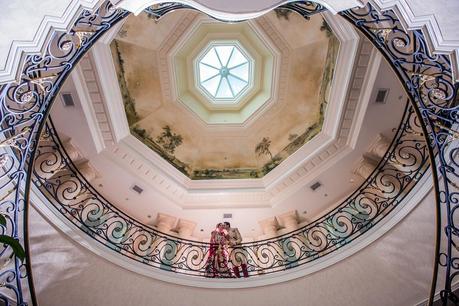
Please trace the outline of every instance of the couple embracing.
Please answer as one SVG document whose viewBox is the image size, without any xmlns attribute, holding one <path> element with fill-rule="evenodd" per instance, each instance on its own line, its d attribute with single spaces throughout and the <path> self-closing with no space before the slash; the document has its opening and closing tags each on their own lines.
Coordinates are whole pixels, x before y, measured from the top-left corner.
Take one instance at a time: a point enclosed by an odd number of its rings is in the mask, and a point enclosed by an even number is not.
<svg viewBox="0 0 459 306">
<path fill-rule="evenodd" d="M 229 222 L 225 222 L 223 223 L 218 223 L 215 230 L 211 232 L 210 247 L 208 253 L 208 258 L 206 264 L 206 276 L 208 277 L 229 278 L 234 277 L 241 278 L 241 270 L 244 277 L 248 277 L 247 262 L 245 252 L 240 246 L 242 238 L 237 228 L 232 228 Z"/>
</svg>

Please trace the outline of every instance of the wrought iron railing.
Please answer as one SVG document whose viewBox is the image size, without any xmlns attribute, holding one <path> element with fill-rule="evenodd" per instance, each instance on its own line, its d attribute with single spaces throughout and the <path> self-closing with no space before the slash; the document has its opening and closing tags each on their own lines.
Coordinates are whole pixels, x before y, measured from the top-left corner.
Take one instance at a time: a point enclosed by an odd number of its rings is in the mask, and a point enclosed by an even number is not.
<svg viewBox="0 0 459 306">
<path fill-rule="evenodd" d="M 448 300 L 458 305 L 459 299 L 452 291 L 452 285 L 459 273 L 459 256 L 454 245 L 459 245 L 459 226 L 454 222 L 459 206 L 459 190 L 457 186 L 459 179 L 459 135 L 458 131 L 459 121 L 459 83 L 456 81 L 450 55 L 444 54 L 432 54 L 429 49 L 428 41 L 421 30 L 407 30 L 392 10 L 380 12 L 370 4 L 363 8 L 347 10 L 340 14 L 346 18 L 371 40 L 389 62 L 401 81 L 419 118 L 421 127 L 429 145 L 428 147 L 436 199 L 436 217 L 437 231 L 434 269 L 428 304 L 432 305 L 436 289 L 439 266 L 444 267 L 445 276 L 443 289 L 440 293 L 443 306 Z M 441 248 L 441 232 L 446 233 L 446 241 Z M 441 220 L 442 211 L 447 218 Z"/>
<path fill-rule="evenodd" d="M 458 245 L 459 229 L 454 220 L 459 205 L 457 184 L 459 173 L 458 135 L 459 111 L 457 100 L 459 85 L 453 78 L 452 64 L 448 55 L 432 55 L 428 49 L 427 41 L 421 30 L 406 30 L 392 10 L 381 12 L 369 4 L 362 8 L 353 9 L 340 13 L 365 34 L 384 55 L 399 77 L 409 96 L 423 133 L 428 141 L 428 149 L 436 195 L 437 223 L 436 265 L 444 266 L 445 282 L 441 293 L 444 306 L 447 300 L 458 301 L 451 289 L 451 285 L 459 273 L 458 257 L 453 246 Z M 107 0 L 95 11 L 83 11 L 68 31 L 54 30 L 44 45 L 40 54 L 24 55 L 17 81 L 0 84 L 0 141 L 8 148 L 0 154 L 2 199 L 0 207 L 7 216 L 7 226 L 1 226 L 2 232 L 18 239 L 27 248 L 27 208 L 30 179 L 33 171 L 32 164 L 39 137 L 56 94 L 81 56 L 114 24 L 128 15 L 127 11 L 115 9 Z M 10 296 L 18 305 L 36 304 L 28 257 L 23 264 L 15 257 L 11 264 L 2 267 L 0 271 L 0 300 L 8 305 Z M 333 232 L 335 239 L 328 240 L 333 246 L 339 246 L 338 241 L 351 242 L 338 238 L 350 228 L 348 224 L 337 219 L 337 224 L 341 230 Z M 323 241 L 323 229 L 319 228 L 312 237 L 312 251 Z M 436 282 L 437 271 L 435 269 L 429 303 L 432 303 Z M 446 243 L 440 248 L 440 235 L 444 231 L 446 235 Z M 12 250 L 5 246 L 0 251 L 3 258 Z M 288 241 L 281 246 L 289 250 L 295 250 Z M 446 216 L 443 228 L 440 218 L 442 211 Z M 363 209 L 373 206 L 364 202 Z M 308 2 L 296 7 L 308 7 Z M 142 247 L 146 243 L 138 243 Z M 136 254 L 128 250 L 128 254 Z"/>
<path fill-rule="evenodd" d="M 39 136 L 44 126 L 46 118 L 56 94 L 74 66 L 98 38 L 114 24 L 129 14 L 123 10 L 116 10 L 108 0 L 95 11 L 83 10 L 76 18 L 72 28 L 66 31 L 56 30 L 50 33 L 41 53 L 25 55 L 16 80 L 8 83 L 0 84 L 0 141 L 4 150 L 0 155 L 0 182 L 1 193 L 0 208 L 7 220 L 6 226 L 0 226 L 1 233 L 19 241 L 24 246 L 27 256 L 23 262 L 15 257 L 7 264 L 0 268 L 0 303 L 7 305 L 15 304 L 19 305 L 38 304 L 35 297 L 29 257 L 28 236 L 28 208 L 30 180 L 33 169 L 33 162 Z M 8 258 L 13 249 L 9 246 L 1 245 L 0 252 L 2 259 Z"/>
<path fill-rule="evenodd" d="M 344 201 L 331 211 L 306 226 L 287 234 L 230 248 L 230 266 L 245 263 L 251 276 L 282 271 L 309 263 L 337 251 L 362 235 L 381 221 L 385 216 L 398 207 L 405 197 L 421 178 L 428 168 L 428 151 L 413 109 L 407 108 L 400 126 L 390 148 L 370 177 Z M 183 239 L 162 233 L 135 220 L 118 209 L 103 197 L 84 177 L 66 153 L 53 125 L 49 123 L 42 134 L 37 151 L 33 182 L 54 207 L 56 213 L 60 214 L 95 240 L 112 250 L 146 265 L 188 275 L 208 277 L 205 268 L 211 244 Z"/>
</svg>

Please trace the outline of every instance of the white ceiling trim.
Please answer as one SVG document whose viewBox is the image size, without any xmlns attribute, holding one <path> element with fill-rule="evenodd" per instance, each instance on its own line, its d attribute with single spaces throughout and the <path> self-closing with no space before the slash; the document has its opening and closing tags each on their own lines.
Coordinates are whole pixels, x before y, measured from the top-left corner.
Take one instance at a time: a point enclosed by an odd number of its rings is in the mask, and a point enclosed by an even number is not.
<svg viewBox="0 0 459 306">
<path fill-rule="evenodd" d="M 117 85 L 116 73 L 113 63 L 105 65 L 110 71 L 99 72 L 100 86 L 103 90 L 104 104 L 110 124 L 100 123 L 89 125 L 107 129 L 114 127 L 111 131 L 114 141 L 106 141 L 107 148 L 103 151 L 104 155 L 145 181 L 152 187 L 184 209 L 202 208 L 243 207 L 267 207 L 275 205 L 312 181 L 326 166 L 336 162 L 350 153 L 360 131 L 361 122 L 373 87 L 374 77 L 370 77 L 370 71 L 375 76 L 380 64 L 379 53 L 372 53 L 372 44 L 364 40 L 360 46 L 359 56 L 355 60 L 355 70 L 339 65 L 335 71 L 334 88 L 342 88 L 339 93 L 332 93 L 330 104 L 327 108 L 326 121 L 324 125 L 327 129 L 323 131 L 310 142 L 288 158 L 262 179 L 228 180 L 192 180 L 188 178 L 130 134 L 119 89 Z M 351 42 L 357 35 L 347 23 L 340 17 L 331 17 L 329 13 L 326 18 L 337 33 L 346 34 L 345 39 Z M 97 58 L 93 66 L 99 66 L 96 61 L 112 59 L 109 50 L 98 44 L 94 48 L 93 56 Z M 352 58 L 352 55 L 357 53 L 358 46 L 342 43 L 338 57 Z M 352 86 L 347 93 L 345 86 L 339 86 L 335 84 L 348 84 Z M 108 34 L 102 39 L 106 42 L 111 39 Z M 338 99 L 347 99 L 346 103 L 337 103 Z M 93 120 L 94 116 L 88 116 L 86 120 Z M 346 26 L 350 28 L 353 32 L 348 32 Z M 352 72 L 355 76 L 351 83 Z"/>
<path fill-rule="evenodd" d="M 348 106 L 346 100 L 352 79 L 354 66 L 360 62 L 358 51 L 360 38 L 352 26 L 341 17 L 333 16 L 329 13 L 322 14 L 340 42 L 340 47 L 336 62 L 334 74 L 332 82 L 330 95 L 328 98 L 328 104 L 321 132 L 315 138 L 319 137 L 323 134 L 336 141 L 340 137 L 339 132 L 348 128 L 346 125 L 346 118 L 342 118 L 343 113 Z M 313 140 L 306 144 L 290 156 L 263 178 L 264 183 L 266 187 L 272 189 L 282 176 L 286 177 L 300 169 L 310 157 L 314 158 L 314 155 L 326 147 L 319 148 Z M 307 152 L 309 146 L 317 148 L 314 152 Z M 358 138 L 358 134 L 349 134 L 351 137 Z M 378 70 L 379 65 L 370 68 Z M 332 141 L 328 147 L 332 148 Z"/>
<path fill-rule="evenodd" d="M 9 82 L 19 79 L 18 71 L 27 55 L 41 52 L 53 31 L 70 28 L 82 9 L 93 11 L 103 1 L 75 0 L 69 2 L 67 9 L 61 16 L 57 16 L 49 14 L 44 16 L 32 39 L 19 36 L 4 45 L 10 46 L 4 66 L 0 67 L 0 83 Z M 402 22 L 408 29 L 422 29 L 433 53 L 449 54 L 453 63 L 453 72 L 455 77 L 459 82 L 459 42 L 455 40 L 449 40 L 445 38 L 445 32 L 440 27 L 437 20 L 438 16 L 432 14 L 416 16 L 405 0 L 371 0 L 380 10 L 394 9 Z M 176 2 L 187 4 L 213 17 L 225 20 L 242 20 L 254 18 L 263 15 L 276 7 L 290 1 L 266 1 L 260 5 L 251 5 L 249 9 L 246 1 L 231 1 L 199 0 L 201 1 L 181 0 Z M 157 1 L 147 0 L 111 0 L 117 7 L 125 9 L 137 15 L 150 5 L 166 2 L 170 0 Z M 334 14 L 347 9 L 358 6 L 362 7 L 366 1 L 358 0 L 315 0 Z M 18 35 L 24 34 L 18 31 Z"/>
<path fill-rule="evenodd" d="M 249 21 L 247 25 L 271 55 L 273 63 L 272 71 L 261 71 L 259 62 L 267 60 L 260 53 L 258 47 L 254 47 L 249 43 L 252 39 L 245 34 L 235 33 L 222 33 L 227 39 L 226 34 L 234 40 L 239 40 L 245 47 L 250 49 L 257 59 L 258 65 L 255 65 L 255 84 L 239 102 L 231 106 L 225 105 L 214 105 L 196 88 L 188 84 L 184 90 L 175 85 L 180 82 L 185 83 L 177 72 L 177 64 L 174 58 L 178 57 L 179 50 L 190 49 L 191 55 L 201 49 L 195 46 L 202 46 L 202 41 L 192 47 L 186 43 L 195 33 L 205 31 L 199 28 L 216 22 L 206 16 L 196 16 L 195 12 L 186 15 L 174 29 L 169 37 L 159 49 L 158 56 L 160 81 L 162 97 L 166 100 L 173 101 L 188 110 L 191 115 L 196 118 L 202 127 L 212 127 L 213 130 L 244 129 L 251 125 L 261 114 L 271 108 L 273 104 L 281 102 L 287 86 L 287 82 L 282 82 L 282 78 L 288 73 L 289 66 L 287 53 L 288 45 L 282 37 L 263 16 L 256 21 Z M 209 118 L 204 118 L 194 110 L 189 101 L 181 98 L 182 94 L 189 91 L 197 97 L 197 102 L 210 112 Z M 239 111 L 239 119 L 229 123 L 213 122 L 212 118 L 220 115 L 222 111 Z M 247 104 L 262 99 L 259 95 L 270 91 L 269 96 L 257 109 L 246 115 L 242 114 Z M 271 85 L 266 88 L 261 83 L 262 75 L 266 76 L 267 73 L 271 79 Z M 210 33 L 202 40 L 213 40 L 216 33 Z M 221 111 L 212 117 L 212 110 Z M 187 71 L 186 76 L 191 78 L 193 74 Z"/>
<path fill-rule="evenodd" d="M 46 44 L 49 40 L 53 32 L 60 30 L 67 31 L 71 28 L 76 20 L 84 9 L 91 11 L 100 6 L 103 0 L 76 0 L 70 1 L 61 16 L 56 16 L 44 15 L 40 24 L 36 30 L 32 40 L 26 40 L 19 38 L 11 41 L 7 58 L 3 66 L 0 66 L 0 83 L 5 83 L 14 81 L 19 79 L 20 75 L 18 69 L 22 69 L 22 64 L 27 55 L 32 54 L 41 53 Z M 18 24 L 25 21 L 17 20 Z M 7 12 L 3 17 L 7 16 Z M 22 27 L 25 25 L 19 26 L 17 27 Z"/>
<path fill-rule="evenodd" d="M 91 136 L 93 142 L 97 153 L 100 153 L 105 147 L 105 142 L 97 119 L 96 112 L 94 108 L 94 99 L 92 99 L 89 93 L 87 86 L 88 79 L 84 77 L 82 65 L 77 65 L 70 76 L 75 86 L 76 91 L 81 102 L 82 109 L 85 117 L 91 119 L 87 120 L 87 121 Z M 90 59 L 87 58 L 82 60 L 87 61 Z M 82 81 L 86 79 L 86 82 Z"/>
</svg>

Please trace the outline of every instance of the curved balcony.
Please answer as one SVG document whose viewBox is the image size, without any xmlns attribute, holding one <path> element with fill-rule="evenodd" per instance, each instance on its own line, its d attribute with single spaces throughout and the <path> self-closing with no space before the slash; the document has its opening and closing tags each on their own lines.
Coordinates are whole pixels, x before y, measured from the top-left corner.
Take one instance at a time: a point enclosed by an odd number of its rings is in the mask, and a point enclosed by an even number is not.
<svg viewBox="0 0 459 306">
<path fill-rule="evenodd" d="M 445 286 L 441 293 L 443 303 L 458 300 L 451 291 L 451 283 L 457 276 L 457 256 L 452 251 L 459 233 L 454 221 L 457 204 L 457 130 L 458 88 L 453 59 L 447 54 L 432 54 L 429 47 L 432 42 L 417 26 L 407 28 L 403 18 L 399 19 L 393 10 L 375 10 L 370 3 L 366 8 L 349 10 L 341 13 L 371 39 L 389 61 L 406 88 L 418 118 L 409 110 L 411 120 L 402 126 L 384 158 L 366 182 L 346 201 L 332 212 L 299 230 L 276 238 L 249 244 L 252 248 L 262 245 L 285 251 L 296 250 L 288 243 L 276 244 L 288 236 L 292 237 L 302 231 L 305 240 L 297 239 L 312 251 L 292 261 L 302 265 L 301 261 L 313 253 L 317 258 L 324 257 L 363 235 L 387 217 L 414 186 L 427 166 L 426 154 L 429 150 L 436 193 L 437 215 L 437 238 L 435 267 L 429 304 L 432 304 L 439 266 L 445 267 Z M 28 185 L 32 170 L 31 164 L 37 147 L 39 135 L 55 95 L 73 66 L 101 35 L 115 23 L 129 14 L 125 11 L 114 9 L 108 1 L 94 11 L 85 10 L 67 30 L 52 30 L 41 40 L 38 54 L 17 56 L 18 69 L 17 80 L 8 79 L 1 87 L 3 146 L 9 150 L 1 154 L 2 170 L 3 207 L 7 207 L 7 224 L 2 227 L 3 232 L 27 245 L 27 232 L 22 228 L 27 222 Z M 109 251 L 149 264 L 148 251 L 155 250 L 149 242 L 160 240 L 172 241 L 177 247 L 182 241 L 198 247 L 202 244 L 162 234 L 131 219 L 112 207 L 94 190 L 67 156 L 60 153 L 61 145 L 49 126 L 43 137 L 41 152 L 57 158 L 45 167 L 44 185 L 37 176 L 33 180 L 44 195 L 48 195 L 57 211 L 70 222 L 87 230 L 88 237 L 103 244 L 107 242 Z M 16 257 L 12 266 L 2 266 L 2 286 L 16 296 L 18 304 L 30 300 L 36 305 L 30 271 L 30 263 L 27 257 L 25 264 Z M 441 221 L 440 216 L 443 209 L 447 213 L 445 242 L 440 242 Z M 172 268 L 176 253 L 166 248 L 162 254 L 174 254 L 165 261 L 161 259 L 155 263 L 165 262 Z M 82 202 L 84 195 L 88 201 L 94 196 L 95 206 L 89 206 Z M 181 262 L 175 268 L 192 271 Z M 419 125 L 424 133 L 408 131 Z M 279 266 L 273 265 L 262 270 L 267 273 Z M 157 17 L 172 8 L 166 6 L 164 11 L 159 10 Z M 407 143 L 402 134 L 413 136 Z M 430 143 L 420 144 L 423 135 Z M 2 250 L 2 256 L 11 249 L 5 246 Z M 412 144 L 398 150 L 400 143 Z M 294 266 L 284 265 L 286 255 L 280 262 L 288 269 Z M 5 295 L 1 292 L 0 300 L 7 303 Z M 419 151 L 419 154 L 401 153 L 407 151 Z M 408 171 L 403 160 L 410 160 Z M 440 250 L 440 243 L 445 244 L 446 250 Z M 252 275 L 256 274 L 256 268 L 251 267 Z M 356 195 L 363 195 L 363 203 Z M 361 173 L 368 173 L 368 168 L 364 168 Z M 205 256 L 205 243 L 201 253 Z M 202 259 L 190 255 L 191 259 Z"/>
<path fill-rule="evenodd" d="M 229 261 L 232 266 L 246 264 L 249 277 L 265 275 L 296 268 L 305 265 L 312 265 L 320 259 L 327 258 L 376 227 L 402 205 L 404 199 L 419 181 L 429 167 L 427 149 L 413 109 L 408 105 L 396 135 L 388 147 L 383 145 L 372 149 L 380 154 L 387 150 L 374 171 L 361 172 L 369 175 L 365 182 L 337 207 L 301 228 L 273 238 L 246 243 L 230 249 Z M 84 232 L 89 237 L 106 247 L 107 252 L 115 252 L 149 267 L 196 277 L 209 277 L 205 270 L 206 263 L 211 245 L 207 243 L 185 239 L 167 234 L 139 222 L 119 210 L 102 196 L 90 183 L 92 172 L 87 165 L 77 165 L 71 159 L 78 155 L 61 141 L 51 122 L 47 123 L 45 130 L 40 139 L 34 171 L 33 183 L 52 206 L 54 212 Z"/>
</svg>

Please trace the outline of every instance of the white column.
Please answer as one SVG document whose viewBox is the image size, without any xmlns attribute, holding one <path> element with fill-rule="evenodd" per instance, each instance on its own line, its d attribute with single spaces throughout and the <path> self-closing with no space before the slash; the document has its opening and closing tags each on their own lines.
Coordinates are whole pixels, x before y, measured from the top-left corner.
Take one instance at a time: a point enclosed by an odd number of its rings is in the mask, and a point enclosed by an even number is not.
<svg viewBox="0 0 459 306">
<path fill-rule="evenodd" d="M 156 223 L 156 228 L 160 231 L 164 233 L 168 233 L 171 231 L 175 224 L 177 220 L 177 218 L 173 216 L 168 215 L 163 213 L 159 213 L 157 214 Z"/>
<path fill-rule="evenodd" d="M 377 164 L 371 159 L 367 158 L 368 157 L 363 157 L 360 162 L 354 170 L 353 172 L 358 175 L 365 179 L 367 179 L 371 174 L 376 167 Z"/>
<path fill-rule="evenodd" d="M 192 235 L 197 223 L 192 221 L 183 219 L 179 219 L 178 222 L 177 227 L 178 233 L 181 238 L 190 239 L 192 238 Z"/>
<path fill-rule="evenodd" d="M 294 211 L 290 211 L 278 216 L 277 217 L 280 223 L 284 228 L 285 230 L 289 232 L 294 230 L 298 228 L 298 215 L 296 210 L 292 210 Z"/>
<path fill-rule="evenodd" d="M 88 161 L 85 161 L 81 163 L 77 165 L 76 165 L 81 174 L 90 182 L 91 181 L 97 177 L 97 173 L 95 169 Z"/>
</svg>

